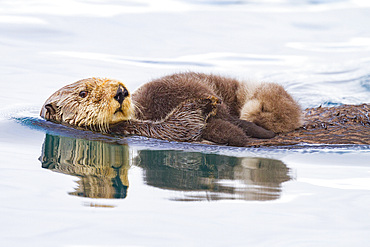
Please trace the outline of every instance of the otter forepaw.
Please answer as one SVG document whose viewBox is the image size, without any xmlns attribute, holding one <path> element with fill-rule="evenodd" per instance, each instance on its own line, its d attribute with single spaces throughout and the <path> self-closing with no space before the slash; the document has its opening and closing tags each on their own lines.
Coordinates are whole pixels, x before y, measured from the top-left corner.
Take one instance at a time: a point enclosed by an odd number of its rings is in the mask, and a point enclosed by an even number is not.
<svg viewBox="0 0 370 247">
<path fill-rule="evenodd" d="M 199 99 L 200 103 L 199 103 L 202 108 L 202 111 L 206 118 L 207 119 L 212 116 L 215 116 L 217 112 L 217 105 L 221 104 L 221 100 L 218 98 L 214 96 L 208 96 L 208 97 L 203 99 Z"/>
<path fill-rule="evenodd" d="M 209 95 L 206 99 L 212 100 L 211 101 L 214 105 L 221 104 L 221 99 L 218 98 L 212 95 L 210 97 Z"/>
<path fill-rule="evenodd" d="M 192 99 L 185 101 L 176 108 L 178 109 L 173 111 L 176 112 L 185 112 L 189 113 L 192 112 L 196 114 L 200 114 L 197 116 L 201 116 L 204 121 L 208 120 L 209 117 L 214 116 L 217 112 L 217 105 L 219 104 L 220 100 L 213 96 L 209 96 L 211 97 L 196 99 Z"/>
</svg>

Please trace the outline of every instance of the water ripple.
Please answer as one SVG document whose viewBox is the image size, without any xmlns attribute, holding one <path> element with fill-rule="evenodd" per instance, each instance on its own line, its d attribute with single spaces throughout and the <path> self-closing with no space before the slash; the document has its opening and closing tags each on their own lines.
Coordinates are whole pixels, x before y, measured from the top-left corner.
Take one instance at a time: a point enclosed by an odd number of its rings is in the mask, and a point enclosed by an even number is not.
<svg viewBox="0 0 370 247">
<path fill-rule="evenodd" d="M 362 77 L 359 78 L 360 82 L 360 85 L 368 91 L 370 91 L 370 74 L 369 74 L 367 75 L 366 75 Z"/>
<path fill-rule="evenodd" d="M 188 66 L 203 67 L 234 68 L 236 67 L 245 68 L 246 65 L 290 65 L 296 67 L 300 66 L 305 62 L 306 58 L 300 56 L 286 55 L 270 55 L 254 54 L 228 53 L 218 52 L 201 54 L 189 55 L 172 58 L 129 57 L 109 54 L 87 52 L 65 51 L 55 51 L 50 54 L 61 56 L 92 60 L 101 61 L 119 64 L 129 64 L 139 66 L 162 67 L 160 68 L 173 67 L 190 67 Z"/>
</svg>

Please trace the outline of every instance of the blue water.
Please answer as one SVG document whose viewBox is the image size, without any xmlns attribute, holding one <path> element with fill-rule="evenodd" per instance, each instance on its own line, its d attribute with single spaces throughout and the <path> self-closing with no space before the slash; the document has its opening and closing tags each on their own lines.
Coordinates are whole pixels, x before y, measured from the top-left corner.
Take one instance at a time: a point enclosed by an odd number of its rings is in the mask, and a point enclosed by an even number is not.
<svg viewBox="0 0 370 247">
<path fill-rule="evenodd" d="M 162 141 L 140 137 L 116 138 L 88 131 L 80 131 L 47 122 L 38 117 L 39 110 L 49 95 L 66 84 L 92 76 L 107 77 L 122 80 L 132 91 L 151 79 L 179 71 L 196 71 L 231 76 L 243 80 L 272 81 L 280 83 L 305 107 L 370 103 L 370 5 L 367 0 L 237 1 L 198 0 L 82 1 L 19 1 L 0 2 L 0 246 L 242 246 L 368 246 L 370 227 L 370 161 L 369 146 L 358 145 L 320 146 L 305 146 L 293 148 L 238 148 Z"/>
</svg>

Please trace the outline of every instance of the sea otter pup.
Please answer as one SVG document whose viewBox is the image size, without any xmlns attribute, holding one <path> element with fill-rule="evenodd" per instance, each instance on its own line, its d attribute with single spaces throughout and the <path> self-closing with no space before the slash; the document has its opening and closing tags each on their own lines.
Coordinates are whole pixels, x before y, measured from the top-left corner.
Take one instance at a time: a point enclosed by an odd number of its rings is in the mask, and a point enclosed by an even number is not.
<svg viewBox="0 0 370 247">
<path fill-rule="evenodd" d="M 181 141 L 193 141 L 206 140 L 215 143 L 236 146 L 245 146 L 251 138 L 272 138 L 277 133 L 290 131 L 300 127 L 302 123 L 300 107 L 286 91 L 280 85 L 272 83 L 252 84 L 247 84 L 225 77 L 188 72 L 166 76 L 150 82 L 144 85 L 131 95 L 121 82 L 113 80 L 93 78 L 82 80 L 61 89 L 52 95 L 45 103 L 41 112 L 41 116 L 47 119 L 55 121 L 117 134 L 134 134 L 163 139 Z M 190 138 L 190 134 L 196 134 L 194 138 Z"/>
<path fill-rule="evenodd" d="M 136 118 L 144 120 L 159 120 L 166 116 L 172 109 L 175 106 L 186 100 L 197 98 L 215 97 L 219 99 L 221 103 L 217 106 L 217 114 L 208 119 L 207 126 L 203 132 L 203 139 L 211 141 L 218 144 L 223 144 L 235 146 L 244 146 L 250 141 L 250 137 L 266 139 L 274 137 L 276 133 L 288 132 L 300 127 L 302 124 L 302 114 L 301 109 L 297 103 L 280 85 L 273 83 L 244 83 L 237 80 L 225 77 L 200 73 L 189 72 L 170 75 L 152 81 L 139 88 L 132 96 L 134 103 L 138 108 Z"/>
<path fill-rule="evenodd" d="M 134 103 L 140 110 L 136 116 L 138 119 L 148 119 L 155 120 L 162 119 L 175 106 L 188 99 L 213 96 L 220 99 L 221 103 L 218 107 L 216 117 L 222 118 L 239 126 L 243 126 L 243 120 L 252 122 L 275 133 L 279 133 L 288 132 L 298 128 L 302 125 L 302 110 L 298 104 L 285 90 L 282 86 L 275 83 L 248 83 L 225 77 L 200 73 L 189 72 L 170 75 L 155 80 L 143 85 L 132 96 Z"/>
</svg>

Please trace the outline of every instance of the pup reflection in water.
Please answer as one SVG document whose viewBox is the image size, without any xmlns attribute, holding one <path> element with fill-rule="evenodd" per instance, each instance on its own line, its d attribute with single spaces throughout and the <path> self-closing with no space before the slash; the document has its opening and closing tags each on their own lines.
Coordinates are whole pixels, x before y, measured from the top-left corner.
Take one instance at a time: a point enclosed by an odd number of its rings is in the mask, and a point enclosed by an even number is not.
<svg viewBox="0 0 370 247">
<path fill-rule="evenodd" d="M 144 173 L 144 181 L 150 186 L 171 190 L 182 191 L 178 197 L 169 199 L 178 201 L 201 200 L 237 199 L 246 200 L 274 200 L 280 197 L 282 183 L 291 179 L 288 174 L 289 170 L 281 161 L 261 158 L 242 158 L 213 154 L 207 154 L 191 152 L 175 151 L 141 150 L 135 158 L 130 158 L 129 146 L 125 145 L 118 145 L 95 141 L 46 134 L 42 155 L 40 159 L 43 168 L 49 169 L 58 172 L 79 177 L 78 186 L 75 191 L 69 194 L 93 198 L 126 198 L 129 184 L 128 173 L 131 160 L 135 166 L 143 167 Z"/>
</svg>

